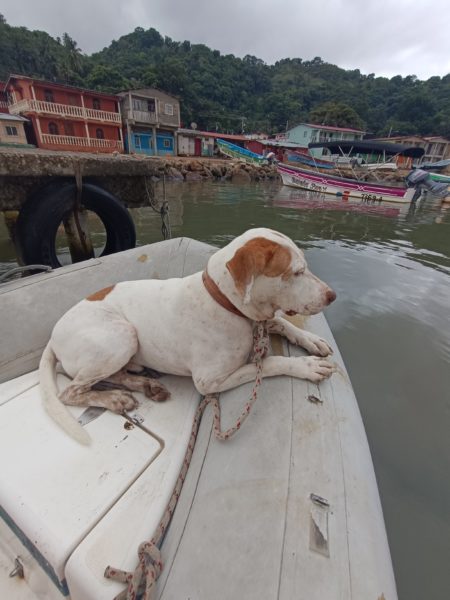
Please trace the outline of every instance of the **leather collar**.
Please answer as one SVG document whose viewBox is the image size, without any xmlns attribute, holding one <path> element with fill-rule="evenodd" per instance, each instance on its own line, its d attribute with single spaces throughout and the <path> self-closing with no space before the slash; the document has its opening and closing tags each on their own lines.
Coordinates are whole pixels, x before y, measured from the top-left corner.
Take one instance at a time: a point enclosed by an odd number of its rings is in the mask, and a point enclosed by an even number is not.
<svg viewBox="0 0 450 600">
<path fill-rule="evenodd" d="M 248 319 L 220 290 L 216 283 L 214 282 L 205 269 L 202 274 L 202 278 L 204 286 L 210 295 L 217 303 L 230 312 L 239 316 Z"/>
</svg>

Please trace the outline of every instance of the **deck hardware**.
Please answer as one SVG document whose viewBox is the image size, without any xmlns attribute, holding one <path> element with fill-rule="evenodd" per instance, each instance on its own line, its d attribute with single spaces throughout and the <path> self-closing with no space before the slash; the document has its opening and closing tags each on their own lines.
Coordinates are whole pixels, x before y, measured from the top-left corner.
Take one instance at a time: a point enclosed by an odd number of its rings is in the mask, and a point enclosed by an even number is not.
<svg viewBox="0 0 450 600">
<path fill-rule="evenodd" d="M 15 577 L 24 578 L 24 568 L 18 557 L 16 557 L 14 563 L 14 569 L 9 573 L 9 577 L 11 578 Z"/>
<path fill-rule="evenodd" d="M 323 400 L 320 398 L 316 396 L 311 394 L 312 395 L 308 395 L 307 400 L 312 403 L 317 404 L 323 404 Z"/>
<path fill-rule="evenodd" d="M 310 510 L 310 521 L 309 544 L 310 550 L 318 553 L 326 557 L 330 557 L 328 522 L 329 516 L 329 502 L 324 498 L 315 494 L 311 493 L 310 498 L 313 504 Z"/>
<path fill-rule="evenodd" d="M 322 507 L 324 507 L 328 508 L 330 505 L 328 501 L 324 498 L 316 494 L 312 493 L 311 492 L 310 497 L 310 498 L 313 503 Z"/>
<path fill-rule="evenodd" d="M 133 424 L 138 425 L 142 424 L 144 421 L 145 420 L 143 416 L 136 412 L 129 414 L 127 412 L 126 416 Z"/>
<path fill-rule="evenodd" d="M 96 419 L 103 414 L 106 410 L 105 408 L 97 407 L 89 407 L 80 415 L 78 419 L 78 423 L 82 426 L 84 426 Z"/>
</svg>

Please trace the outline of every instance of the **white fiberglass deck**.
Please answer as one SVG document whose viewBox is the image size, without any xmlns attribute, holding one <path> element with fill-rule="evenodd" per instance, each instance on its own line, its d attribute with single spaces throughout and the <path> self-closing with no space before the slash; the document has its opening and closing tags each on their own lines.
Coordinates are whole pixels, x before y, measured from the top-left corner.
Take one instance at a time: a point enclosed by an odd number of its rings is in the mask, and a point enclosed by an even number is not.
<svg viewBox="0 0 450 600">
<path fill-rule="evenodd" d="M 342 360 L 323 315 L 306 319 L 302 325 L 332 342 L 339 371 L 320 386 L 282 376 L 265 380 L 252 413 L 236 436 L 227 442 L 218 442 L 211 433 L 211 413 L 208 407 L 202 421 L 192 462 L 171 526 L 162 545 L 164 569 L 159 580 L 157 597 L 164 599 L 317 599 L 323 600 L 396 599 L 395 584 L 372 461 L 358 407 Z M 0 490 L 3 524 L 0 519 L 0 597 L 27 600 L 36 598 L 57 599 L 70 592 L 71 600 L 111 600 L 123 587 L 102 577 L 106 566 L 135 569 L 138 543 L 150 538 L 161 516 L 179 470 L 199 397 L 189 378 L 163 377 L 173 398 L 159 405 L 142 398 L 138 409 L 144 430 L 107 411 L 87 425 L 94 442 L 90 447 L 81 447 L 57 428 L 40 407 L 35 367 L 54 323 L 69 306 L 92 291 L 119 280 L 186 275 L 203 267 L 213 248 L 183 238 L 155 244 L 1 286 L 0 295 L 5 317 L 1 334 L 10 342 L 0 355 L 0 456 L 2 475 Z M 234 423 L 251 392 L 251 383 L 221 395 L 223 429 Z M 19 555 L 25 568 L 25 580 L 7 577 Z M 277 342 L 278 351 L 300 354 L 298 349 Z"/>
</svg>

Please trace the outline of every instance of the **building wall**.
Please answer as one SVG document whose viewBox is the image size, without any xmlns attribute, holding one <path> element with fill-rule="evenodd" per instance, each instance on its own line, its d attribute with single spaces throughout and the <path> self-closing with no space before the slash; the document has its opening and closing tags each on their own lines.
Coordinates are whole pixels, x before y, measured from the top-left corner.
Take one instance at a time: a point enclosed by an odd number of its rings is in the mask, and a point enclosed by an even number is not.
<svg viewBox="0 0 450 600">
<path fill-rule="evenodd" d="M 8 113 L 8 100 L 7 95 L 5 89 L 4 91 L 5 83 L 2 81 L 0 81 L 0 113 Z"/>
<path fill-rule="evenodd" d="M 1 119 L 0 122 L 0 143 L 13 144 L 27 144 L 27 140 L 25 134 L 23 122 L 18 121 L 14 120 L 9 121 Z"/>
<path fill-rule="evenodd" d="M 341 140 L 363 139 L 363 132 L 357 132 L 328 129 L 323 129 L 319 126 L 315 127 L 305 124 L 301 124 L 286 132 L 287 141 L 295 143 L 307 149 L 309 143 L 315 142 Z M 329 152 L 325 149 L 319 148 L 309 149 L 311 155 L 319 158 Z"/>
<path fill-rule="evenodd" d="M 303 125 L 298 125 L 287 132 L 286 137 L 287 137 L 287 141 L 291 142 L 296 143 L 303 147 L 307 147 L 310 142 L 314 131 L 316 131 L 311 128 Z"/>
<path fill-rule="evenodd" d="M 24 110 L 18 107 L 19 111 L 31 120 L 38 147 L 46 149 L 109 153 L 115 151 L 123 151 L 121 140 L 121 129 L 120 117 L 117 117 L 118 123 L 112 123 L 102 119 L 105 115 L 80 111 L 76 114 L 58 106 L 53 109 L 51 104 L 79 107 L 112 113 L 119 115 L 119 99 L 113 96 L 103 95 L 93 91 L 77 89 L 48 82 L 24 78 L 12 77 L 7 89 L 12 93 L 14 102 L 19 102 L 24 99 L 47 102 L 49 105 L 40 106 L 36 107 L 40 112 L 35 111 L 35 106 L 31 102 Z M 52 109 L 61 114 L 51 115 Z"/>
<path fill-rule="evenodd" d="M 214 154 L 215 140 L 213 137 L 198 135 L 190 135 L 178 134 L 178 154 L 184 156 L 205 156 L 212 157 Z"/>
<path fill-rule="evenodd" d="M 410 146 L 414 146 L 423 148 L 425 152 L 422 158 L 417 163 L 434 162 L 450 158 L 450 141 L 445 138 L 437 136 L 431 136 L 423 137 L 412 135 L 410 136 L 394 136 L 387 138 L 376 138 L 379 140 L 394 143 L 398 143 Z"/>
<path fill-rule="evenodd" d="M 133 98 L 140 99 L 155 99 L 155 119 L 148 122 L 156 124 L 161 127 L 169 127 L 178 128 L 180 125 L 180 105 L 178 99 L 160 90 L 152 88 L 145 88 L 143 89 L 133 90 L 130 92 L 124 92 L 120 94 L 122 97 L 122 112 L 124 119 L 132 118 L 129 112 L 133 111 L 132 102 Z M 130 104 L 130 94 L 131 96 L 131 107 Z"/>
<path fill-rule="evenodd" d="M 162 156 L 175 154 L 175 141 L 173 132 L 161 131 L 156 131 L 156 153 L 155 150 L 153 132 L 141 128 L 138 130 L 133 130 L 130 132 L 130 136 L 125 136 L 125 148 L 127 152 L 131 153 Z"/>
</svg>

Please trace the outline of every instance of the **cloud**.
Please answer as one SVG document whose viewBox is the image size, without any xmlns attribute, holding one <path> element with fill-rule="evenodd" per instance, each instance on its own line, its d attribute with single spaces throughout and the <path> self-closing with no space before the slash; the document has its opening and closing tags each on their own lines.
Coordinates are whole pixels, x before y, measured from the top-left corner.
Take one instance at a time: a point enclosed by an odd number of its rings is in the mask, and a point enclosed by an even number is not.
<svg viewBox="0 0 450 600">
<path fill-rule="evenodd" d="M 435 0 L 432 5 L 411 0 L 309 0 L 203 0 L 129 0 L 125 3 L 118 0 L 79 0 L 75 3 L 62 3 L 58 0 L 23 0 L 20 4 L 15 0 L 3 0 L 2 11 L 9 23 L 47 31 L 54 37 L 68 31 L 86 53 L 98 51 L 115 39 L 139 27 L 155 29 L 177 41 L 187 40 L 242 57 L 248 54 L 254 55 L 271 64 L 280 59 L 298 57 L 309 60 L 318 55 L 326 61 L 348 69 L 359 69 L 363 72 L 386 76 L 415 74 L 422 79 L 435 75 L 446 75 L 450 70 L 450 38 L 442 24 L 449 21 L 450 7 L 446 0 Z"/>
</svg>

